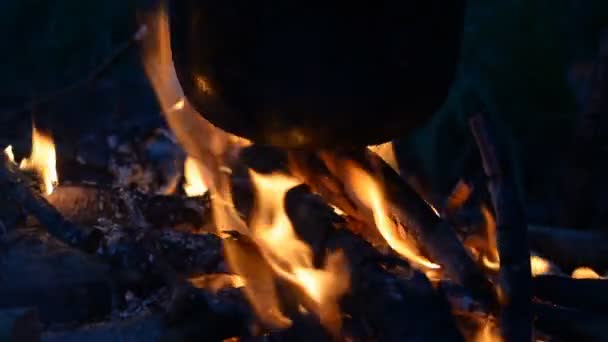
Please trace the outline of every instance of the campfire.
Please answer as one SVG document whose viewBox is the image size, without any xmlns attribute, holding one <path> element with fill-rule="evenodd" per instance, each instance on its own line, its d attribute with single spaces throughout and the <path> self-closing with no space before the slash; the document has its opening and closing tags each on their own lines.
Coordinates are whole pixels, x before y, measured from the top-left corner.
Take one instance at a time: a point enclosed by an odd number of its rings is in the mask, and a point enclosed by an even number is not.
<svg viewBox="0 0 608 342">
<path fill-rule="evenodd" d="M 488 183 L 462 179 L 448 198 L 438 202 L 402 175 L 391 143 L 366 148 L 310 151 L 262 146 L 223 131 L 206 121 L 185 98 L 173 68 L 166 15 L 161 12 L 147 18 L 136 36 L 142 46 L 145 71 L 155 91 L 170 132 L 160 130 L 152 139 L 135 142 L 108 141 L 112 148 L 112 185 L 64 181 L 55 169 L 62 152 L 56 150 L 51 133 L 32 127 L 31 155 L 18 161 L 11 146 L 5 146 L 0 178 L 4 199 L 0 221 L 7 247 L 7 276 L 29 278 L 8 281 L 12 302 L 2 303 L 0 335 L 23 340 L 86 340 L 216 340 L 233 341 L 253 339 L 380 341 L 436 340 L 475 341 L 523 341 L 531 337 L 538 341 L 578 338 L 603 338 L 605 282 L 604 234 L 527 225 L 511 173 L 492 126 L 483 112 L 472 116 L 470 122 Z M 167 165 L 177 165 L 175 173 L 146 160 L 147 153 L 138 153 L 161 141 L 176 151 Z M 24 272 L 10 267 L 22 258 L 29 261 Z M 35 272 L 39 280 L 23 275 Z"/>
</svg>

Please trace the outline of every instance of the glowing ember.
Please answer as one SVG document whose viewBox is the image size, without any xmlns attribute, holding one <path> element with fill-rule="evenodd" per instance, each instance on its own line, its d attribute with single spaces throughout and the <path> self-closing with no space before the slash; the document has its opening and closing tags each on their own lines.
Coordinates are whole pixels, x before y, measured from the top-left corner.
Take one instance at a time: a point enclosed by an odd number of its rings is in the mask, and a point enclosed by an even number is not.
<svg viewBox="0 0 608 342">
<path fill-rule="evenodd" d="M 482 214 L 484 218 L 485 223 L 487 244 L 485 253 L 482 257 L 482 262 L 488 269 L 496 271 L 500 268 L 500 261 L 496 241 L 496 223 L 494 217 L 488 208 L 484 205 L 481 209 Z"/>
<path fill-rule="evenodd" d="M 473 339 L 474 342 L 499 342 L 504 341 L 500 335 L 495 323 L 489 319 L 485 322 L 484 322 L 479 332 Z"/>
<path fill-rule="evenodd" d="M 245 282 L 243 278 L 237 275 L 231 274 L 207 274 L 187 279 L 194 287 L 201 288 L 207 289 L 213 292 L 217 292 L 225 288 L 237 288 L 245 286 Z"/>
<path fill-rule="evenodd" d="M 194 197 L 203 195 L 207 192 L 208 188 L 204 181 L 203 174 L 202 170 L 200 170 L 195 160 L 191 157 L 187 157 L 184 164 L 184 172 L 185 182 L 183 188 L 188 197 Z"/>
<path fill-rule="evenodd" d="M 588 267 L 580 267 L 576 269 L 575 269 L 572 274 L 572 278 L 577 279 L 602 279 L 603 277 L 601 276 L 596 272 L 592 269 Z"/>
<path fill-rule="evenodd" d="M 400 234 L 400 226 L 395 222 L 391 218 L 380 187 L 372 176 L 357 166 L 353 163 L 349 163 L 347 182 L 352 189 L 359 200 L 372 211 L 375 224 L 380 233 L 391 248 L 414 264 L 427 269 L 439 269 L 440 266 L 432 262 L 420 254 L 416 245 Z"/>
<path fill-rule="evenodd" d="M 34 126 L 32 134 L 32 149 L 30 157 L 22 160 L 19 167 L 22 169 L 35 171 L 41 178 L 43 182 L 43 190 L 45 194 L 50 195 L 53 191 L 58 182 L 58 177 L 56 169 L 56 159 L 55 146 L 51 136 L 43 133 Z"/>
</svg>

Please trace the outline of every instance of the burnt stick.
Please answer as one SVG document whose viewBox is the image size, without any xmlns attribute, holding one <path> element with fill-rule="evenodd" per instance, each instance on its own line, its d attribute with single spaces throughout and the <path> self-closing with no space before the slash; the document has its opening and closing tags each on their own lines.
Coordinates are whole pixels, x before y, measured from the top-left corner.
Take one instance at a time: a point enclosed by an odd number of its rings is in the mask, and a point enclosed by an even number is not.
<svg viewBox="0 0 608 342">
<path fill-rule="evenodd" d="M 102 238 L 102 234 L 99 230 L 83 226 L 79 226 L 65 219 L 62 214 L 49 203 L 44 197 L 28 186 L 26 182 L 20 176 L 19 170 L 10 162 L 4 154 L 1 154 L 0 177 L 0 189 L 10 198 L 22 206 L 25 211 L 35 217 L 48 231 L 52 236 L 67 244 L 78 248 L 87 252 L 92 252 L 96 250 Z"/>
<path fill-rule="evenodd" d="M 506 341 L 529 341 L 532 336 L 531 291 L 531 277 L 530 254 L 528 249 L 527 226 L 523 208 L 508 164 L 500 151 L 487 121 L 483 114 L 479 113 L 471 118 L 469 123 L 482 157 L 483 167 L 488 179 L 489 187 L 496 216 L 497 230 L 497 243 L 500 260 L 500 294 L 502 307 L 500 321 L 501 334 Z"/>
</svg>

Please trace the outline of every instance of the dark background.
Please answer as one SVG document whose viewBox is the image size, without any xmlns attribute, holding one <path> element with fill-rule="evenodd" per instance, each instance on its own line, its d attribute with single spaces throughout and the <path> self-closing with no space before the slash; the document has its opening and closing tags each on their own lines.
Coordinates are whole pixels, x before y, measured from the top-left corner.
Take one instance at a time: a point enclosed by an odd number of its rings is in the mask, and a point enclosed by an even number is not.
<svg viewBox="0 0 608 342">
<path fill-rule="evenodd" d="M 467 16 L 461 68 L 447 103 L 431 122 L 412 136 L 399 139 L 400 153 L 406 154 L 430 181 L 435 192 L 446 194 L 466 169 L 466 152 L 473 143 L 467 125 L 467 116 L 482 104 L 499 126 L 512 152 L 517 178 L 530 203 L 548 202 L 560 196 L 560 171 L 573 140 L 578 116 L 584 99 L 584 78 L 596 55 L 600 29 L 608 26 L 608 0 L 471 0 Z M 0 3 L 0 40 L 3 46 L 0 63 L 0 147 L 12 142 L 19 154 L 27 153 L 32 117 L 40 127 L 51 130 L 59 145 L 59 154 L 63 146 L 78 145 L 89 134 L 145 132 L 163 124 L 156 101 L 140 65 L 140 57 L 136 49 L 129 52 L 99 80 L 78 91 L 27 111 L 19 110 L 24 104 L 84 78 L 136 30 L 138 12 L 150 3 L 146 1 L 122 0 L 88 1 L 74 0 L 5 0 Z M 601 152 L 595 156 L 600 164 L 607 158 Z"/>
</svg>

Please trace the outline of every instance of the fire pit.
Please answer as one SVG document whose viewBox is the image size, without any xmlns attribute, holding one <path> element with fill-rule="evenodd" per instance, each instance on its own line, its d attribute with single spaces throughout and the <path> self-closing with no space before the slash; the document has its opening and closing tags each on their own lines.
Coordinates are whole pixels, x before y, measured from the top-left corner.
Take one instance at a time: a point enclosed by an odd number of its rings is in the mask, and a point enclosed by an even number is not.
<svg viewBox="0 0 608 342">
<path fill-rule="evenodd" d="M 470 131 L 477 145 L 478 166 L 484 180 L 461 178 L 448 198 L 437 202 L 403 177 L 390 143 L 380 146 L 336 146 L 327 150 L 324 142 L 307 149 L 261 145 L 221 130 L 202 117 L 184 95 L 172 62 L 166 13 L 160 11 L 148 17 L 129 44 L 141 43 L 144 67 L 170 130 L 158 129 L 145 134 L 103 137 L 110 156 L 100 169 L 87 154 L 62 155 L 51 133 L 33 126 L 31 155 L 18 159 L 10 146 L 3 147 L 0 175 L 0 227 L 3 246 L 0 267 L 0 336 L 15 340 L 38 341 L 259 340 L 500 341 L 603 339 L 607 280 L 597 272 L 605 270 L 606 234 L 528 225 L 507 158 L 490 119 L 481 111 L 470 117 Z M 56 170 L 79 166 L 87 181 L 71 179 Z"/>
</svg>

